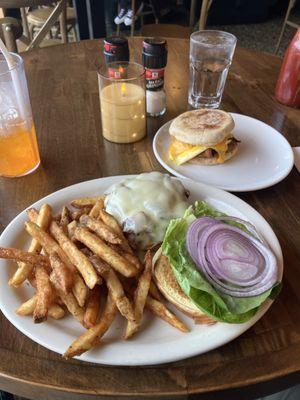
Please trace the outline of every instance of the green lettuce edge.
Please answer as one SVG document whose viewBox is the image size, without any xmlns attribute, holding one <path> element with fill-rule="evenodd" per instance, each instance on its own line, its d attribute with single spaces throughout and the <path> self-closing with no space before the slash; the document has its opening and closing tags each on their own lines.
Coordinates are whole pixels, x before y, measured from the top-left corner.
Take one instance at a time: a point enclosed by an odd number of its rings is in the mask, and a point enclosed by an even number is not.
<svg viewBox="0 0 300 400">
<path fill-rule="evenodd" d="M 162 252 L 169 260 L 176 278 L 183 291 L 202 312 L 221 322 L 234 323 L 244 323 L 251 319 L 256 313 L 263 302 L 268 298 L 274 299 L 279 293 L 281 289 L 281 283 L 277 283 L 269 290 L 257 296 L 242 298 L 234 297 L 218 293 L 206 279 L 202 275 L 200 271 L 195 265 L 188 252 L 185 243 L 188 226 L 197 218 L 204 216 L 218 217 L 227 215 L 216 210 L 203 201 L 196 203 L 188 208 L 182 218 L 171 220 L 167 229 L 162 246 Z M 245 226 L 235 221 L 230 221 L 230 223 L 249 233 Z"/>
</svg>

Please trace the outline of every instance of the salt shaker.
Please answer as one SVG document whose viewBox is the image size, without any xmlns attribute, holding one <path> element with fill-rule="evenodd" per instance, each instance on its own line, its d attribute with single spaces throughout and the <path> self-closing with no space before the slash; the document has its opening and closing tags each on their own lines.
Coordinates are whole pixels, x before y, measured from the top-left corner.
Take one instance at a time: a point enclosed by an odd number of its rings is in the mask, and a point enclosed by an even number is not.
<svg viewBox="0 0 300 400">
<path fill-rule="evenodd" d="M 164 89 L 164 72 L 167 62 L 167 44 L 165 39 L 159 38 L 146 38 L 143 42 L 143 50 L 142 55 L 143 63 L 146 73 L 146 103 L 147 115 L 150 116 L 156 117 L 164 114 L 166 110 L 166 95 Z"/>
</svg>

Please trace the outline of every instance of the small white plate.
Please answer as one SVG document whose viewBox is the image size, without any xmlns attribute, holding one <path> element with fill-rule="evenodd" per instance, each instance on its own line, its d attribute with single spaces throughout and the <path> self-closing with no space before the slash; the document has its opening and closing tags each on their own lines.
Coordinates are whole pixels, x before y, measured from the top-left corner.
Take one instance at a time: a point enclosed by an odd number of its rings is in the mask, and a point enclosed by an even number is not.
<svg viewBox="0 0 300 400">
<path fill-rule="evenodd" d="M 241 141 L 238 152 L 234 157 L 223 164 L 211 166 L 202 166 L 190 164 L 186 164 L 179 166 L 169 159 L 168 153 L 168 149 L 171 142 L 169 132 L 170 121 L 161 127 L 156 134 L 153 143 L 154 154 L 161 165 L 167 170 L 176 176 L 180 177 L 184 177 L 215 186 L 228 191 L 249 191 L 261 189 L 274 185 L 286 177 L 293 167 L 294 159 L 292 148 L 286 139 L 276 130 L 270 126 L 256 119 L 241 114 L 231 113 L 235 123 L 235 127 L 233 131 L 234 137 Z"/>
<path fill-rule="evenodd" d="M 194 325 L 191 319 L 185 316 L 170 305 L 171 309 L 184 320 L 191 329 L 191 333 L 181 333 L 160 319 L 154 317 L 146 311 L 141 332 L 129 341 L 121 340 L 125 326 L 124 319 L 118 318 L 104 337 L 101 345 L 79 357 L 80 360 L 109 365 L 147 365 L 171 362 L 197 355 L 206 352 L 229 342 L 250 328 L 267 310 L 271 306 L 271 301 L 267 301 L 261 308 L 254 318 L 243 324 L 235 324 L 217 323 L 212 326 L 206 326 Z M 0 309 L 9 321 L 24 334 L 37 343 L 59 354 L 63 354 L 73 340 L 85 331 L 79 323 L 69 316 L 57 321 L 50 318 L 45 322 L 40 324 L 34 324 L 31 317 L 20 317 L 15 314 L 15 309 L 34 294 L 31 285 L 24 284 L 21 288 L 15 289 L 9 287 L 7 282 L 16 269 L 15 263 L 5 260 L 0 260 Z M 197 199 L 206 201 L 216 208 L 230 215 L 242 218 L 251 222 L 256 226 L 257 230 L 264 238 L 277 257 L 281 280 L 283 269 L 283 260 L 280 245 L 272 229 L 263 217 L 251 207 L 234 195 L 212 187 L 184 179 L 183 184 L 191 193 L 190 200 L 192 204 Z M 84 182 L 59 190 L 40 200 L 31 206 L 38 208 L 46 202 L 52 206 L 55 214 L 61 209 L 62 205 L 67 204 L 74 198 L 99 195 L 103 193 L 109 186 L 124 179 L 129 176 L 116 176 Z M 24 210 L 9 224 L 0 237 L 0 247 L 17 247 L 26 249 L 30 240 L 24 229 L 24 222 L 28 219 Z"/>
</svg>

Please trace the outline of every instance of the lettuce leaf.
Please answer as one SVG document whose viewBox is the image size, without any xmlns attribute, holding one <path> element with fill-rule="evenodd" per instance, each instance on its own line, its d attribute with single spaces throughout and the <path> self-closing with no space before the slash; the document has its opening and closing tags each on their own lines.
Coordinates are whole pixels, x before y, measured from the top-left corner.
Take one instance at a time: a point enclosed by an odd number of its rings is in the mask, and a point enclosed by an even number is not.
<svg viewBox="0 0 300 400">
<path fill-rule="evenodd" d="M 242 323 L 247 321 L 253 317 L 262 303 L 270 296 L 275 297 L 280 289 L 278 284 L 269 290 L 257 296 L 242 298 L 232 297 L 228 295 L 218 293 L 212 286 L 203 276 L 192 260 L 186 248 L 186 235 L 189 225 L 197 218 L 204 216 L 208 216 L 217 217 L 226 215 L 209 206 L 208 204 L 203 202 L 196 202 L 194 206 L 189 207 L 184 214 L 183 218 L 172 220 L 167 229 L 162 246 L 162 253 L 167 256 L 172 266 L 173 271 L 178 282 L 184 292 L 201 310 L 215 319 L 222 322 L 233 323 Z M 232 222 L 243 230 L 247 230 L 241 223 Z"/>
</svg>

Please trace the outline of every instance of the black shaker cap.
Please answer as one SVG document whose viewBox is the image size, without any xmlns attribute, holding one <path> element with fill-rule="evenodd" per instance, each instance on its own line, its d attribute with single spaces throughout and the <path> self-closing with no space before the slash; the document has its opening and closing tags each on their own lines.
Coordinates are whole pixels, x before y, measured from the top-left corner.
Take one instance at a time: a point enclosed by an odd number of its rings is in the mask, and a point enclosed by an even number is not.
<svg viewBox="0 0 300 400">
<path fill-rule="evenodd" d="M 143 44 L 143 53 L 142 51 L 143 64 L 145 68 L 156 69 L 165 68 L 167 61 L 167 43 L 165 39 L 156 37 L 148 38 L 144 39 Z"/>
<path fill-rule="evenodd" d="M 127 38 L 118 36 L 110 36 L 112 37 L 105 38 L 104 41 L 104 51 L 105 59 L 107 63 L 122 61 L 129 61 L 129 51 L 128 42 Z"/>
</svg>

